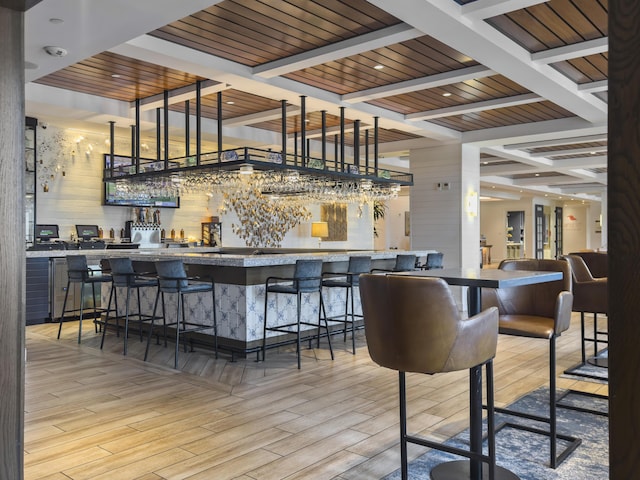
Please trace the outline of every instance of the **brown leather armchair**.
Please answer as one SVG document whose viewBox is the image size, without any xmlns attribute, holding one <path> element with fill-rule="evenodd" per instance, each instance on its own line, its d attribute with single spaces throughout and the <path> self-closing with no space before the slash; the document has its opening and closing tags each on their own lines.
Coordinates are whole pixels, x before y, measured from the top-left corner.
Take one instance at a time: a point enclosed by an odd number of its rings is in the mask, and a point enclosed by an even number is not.
<svg viewBox="0 0 640 480">
<path fill-rule="evenodd" d="M 582 364 L 586 363 L 586 347 L 585 342 L 589 341 L 594 343 L 594 356 L 598 355 L 598 343 L 608 343 L 607 339 L 600 338 L 601 335 L 606 335 L 606 331 L 599 331 L 597 321 L 597 314 L 608 314 L 608 281 L 607 277 L 597 278 L 593 277 L 584 259 L 579 255 L 570 254 L 564 257 L 570 264 L 573 282 L 573 291 L 574 299 L 572 308 L 574 312 L 580 312 L 581 316 L 581 336 L 582 340 L 581 344 Z M 585 330 L 585 312 L 593 313 L 594 317 L 593 328 L 593 338 L 586 337 Z"/>
<path fill-rule="evenodd" d="M 550 437 L 550 467 L 555 468 L 581 443 L 580 439 L 563 435 L 557 433 L 556 410 L 556 338 L 569 328 L 572 310 L 571 275 L 569 264 L 563 260 L 537 259 L 502 260 L 498 268 L 505 270 L 553 271 L 563 272 L 563 279 L 559 281 L 499 289 L 482 289 L 482 301 L 483 309 L 495 305 L 499 310 L 499 332 L 502 334 L 544 339 L 550 341 L 549 356 L 550 396 L 549 403 L 550 408 L 548 417 L 544 417 L 505 409 L 496 408 L 496 411 L 549 424 L 549 430 L 524 428 Z M 557 456 L 557 438 L 569 442 L 570 444 Z M 509 423 L 505 424 L 515 428 L 523 428 L 520 424 Z"/>
<path fill-rule="evenodd" d="M 603 278 L 608 277 L 608 256 L 607 252 L 585 251 L 587 252 L 573 252 L 568 255 L 576 255 L 581 257 L 584 261 L 591 274 L 595 278 Z"/>
<path fill-rule="evenodd" d="M 442 450 L 441 444 L 419 437 L 406 435 L 406 401 L 405 372 L 414 372 L 430 374 L 468 369 L 486 365 L 489 421 L 489 455 L 482 455 L 482 461 L 489 464 L 489 469 L 495 469 L 495 454 L 493 420 L 493 387 L 492 360 L 496 354 L 498 323 L 498 313 L 496 308 L 490 308 L 468 319 L 461 319 L 455 302 L 446 282 L 439 278 L 421 278 L 402 276 L 365 274 L 360 277 L 360 289 L 365 325 L 365 333 L 370 356 L 378 365 L 399 371 L 401 464 L 402 478 L 407 479 L 407 442 Z M 470 451 L 457 449 L 455 453 L 470 458 Z"/>
</svg>

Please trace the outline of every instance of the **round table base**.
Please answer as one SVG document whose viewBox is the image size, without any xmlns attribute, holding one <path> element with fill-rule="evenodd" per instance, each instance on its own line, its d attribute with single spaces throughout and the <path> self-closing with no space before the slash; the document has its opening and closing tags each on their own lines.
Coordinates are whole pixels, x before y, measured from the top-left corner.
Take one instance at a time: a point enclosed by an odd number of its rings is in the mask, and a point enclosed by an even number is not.
<svg viewBox="0 0 640 480">
<path fill-rule="evenodd" d="M 587 363 L 599 367 L 608 368 L 608 357 L 591 357 L 587 359 Z"/>
<path fill-rule="evenodd" d="M 470 479 L 470 460 L 461 460 L 456 461 L 446 462 L 438 465 L 433 468 L 430 475 L 432 480 L 453 480 Z M 519 477 L 512 472 L 500 466 L 496 465 L 495 470 L 495 480 L 519 480 Z M 489 480 L 489 468 L 487 464 L 483 462 L 483 469 L 482 480 Z"/>
</svg>

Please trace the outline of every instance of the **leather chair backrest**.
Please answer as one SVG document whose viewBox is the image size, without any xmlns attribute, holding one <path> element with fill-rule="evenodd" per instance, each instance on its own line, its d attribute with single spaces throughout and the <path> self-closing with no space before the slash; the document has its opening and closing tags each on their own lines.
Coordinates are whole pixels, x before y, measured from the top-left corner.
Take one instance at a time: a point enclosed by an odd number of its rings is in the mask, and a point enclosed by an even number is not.
<svg viewBox="0 0 640 480">
<path fill-rule="evenodd" d="M 309 278 L 306 280 L 301 280 L 297 283 L 298 289 L 302 292 L 314 292 L 319 290 L 321 286 L 322 266 L 322 259 L 313 260 L 297 260 L 294 275 L 294 279 L 305 278 Z"/>
<path fill-rule="evenodd" d="M 114 285 L 120 287 L 125 287 L 130 284 L 134 271 L 131 259 L 124 257 L 123 258 L 116 257 L 108 259 L 111 270 L 113 282 Z"/>
<path fill-rule="evenodd" d="M 68 271 L 68 279 L 73 282 L 80 282 L 87 281 L 89 277 L 88 267 L 87 262 L 86 256 L 82 255 L 71 255 L 66 258 L 67 267 Z"/>
<path fill-rule="evenodd" d="M 415 270 L 416 259 L 416 255 L 408 254 L 397 254 L 396 259 L 394 270 L 398 272 Z"/>
<path fill-rule="evenodd" d="M 582 282 L 593 281 L 594 279 L 590 271 L 582 257 L 577 255 L 570 254 L 563 257 L 570 264 L 572 276 L 574 282 Z"/>
<path fill-rule="evenodd" d="M 595 278 L 599 278 L 608 277 L 608 254 L 605 252 L 573 252 L 569 255 L 576 255 L 581 257 L 585 262 L 591 274 Z"/>
<path fill-rule="evenodd" d="M 178 287 L 183 288 L 188 286 L 187 276 L 182 260 L 170 260 L 168 261 L 161 261 L 155 262 L 155 266 L 158 278 L 160 289 L 166 292 L 176 292 Z"/>
<path fill-rule="evenodd" d="M 498 289 L 482 289 L 482 307 L 497 306 L 501 315 L 510 314 L 529 315 L 556 318 L 556 302 L 559 293 L 563 291 L 571 292 L 571 275 L 569 263 L 564 260 L 540 259 L 509 259 L 501 261 L 498 268 L 505 270 L 550 271 L 563 272 L 563 279 L 558 281 Z"/>
<path fill-rule="evenodd" d="M 494 356 L 497 343 L 497 313 L 494 309 L 495 321 L 483 323 L 483 328 L 473 328 L 460 335 L 461 321 L 456 303 L 446 282 L 439 278 L 422 278 L 403 276 L 365 274 L 361 276 L 360 289 L 365 326 L 366 340 L 371 357 L 377 364 L 392 369 L 405 372 L 435 373 L 465 369 L 483 363 Z M 465 346 L 460 344 L 461 336 L 469 344 Z"/>
</svg>

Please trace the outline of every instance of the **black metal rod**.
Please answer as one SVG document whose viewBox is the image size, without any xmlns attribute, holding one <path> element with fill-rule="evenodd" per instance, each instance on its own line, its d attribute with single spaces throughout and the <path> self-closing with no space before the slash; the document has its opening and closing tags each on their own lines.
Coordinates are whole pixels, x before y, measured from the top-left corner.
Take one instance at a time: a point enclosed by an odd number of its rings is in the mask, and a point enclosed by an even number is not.
<svg viewBox="0 0 640 480">
<path fill-rule="evenodd" d="M 344 141 L 345 131 L 345 107 L 340 107 L 340 167 L 341 165 L 340 171 L 344 172 L 345 162 L 345 145 Z"/>
<path fill-rule="evenodd" d="M 298 132 L 296 131 L 294 131 L 294 165 L 298 166 Z"/>
<path fill-rule="evenodd" d="M 281 131 L 282 153 L 282 158 L 284 163 L 286 164 L 287 139 L 287 109 L 286 100 L 281 100 Z"/>
<path fill-rule="evenodd" d="M 365 172 L 368 176 L 369 172 L 369 129 L 366 129 L 365 132 L 365 141 L 364 139 L 365 145 L 365 168 L 366 172 Z"/>
<path fill-rule="evenodd" d="M 217 94 L 217 134 L 218 158 L 218 163 L 220 163 L 222 158 L 221 154 L 223 147 L 223 137 L 222 128 L 223 124 L 222 107 L 222 93 L 220 90 Z"/>
<path fill-rule="evenodd" d="M 131 165 L 135 165 L 135 149 L 136 129 L 136 125 L 131 125 Z"/>
<path fill-rule="evenodd" d="M 306 96 L 300 96 L 301 102 L 300 126 L 301 138 L 301 148 L 302 166 L 306 166 L 307 162 L 306 134 Z"/>
<path fill-rule="evenodd" d="M 110 154 L 110 178 L 113 178 L 114 174 L 114 166 L 115 160 L 114 155 L 115 149 L 114 145 L 115 141 L 115 121 L 109 121 L 110 127 L 109 126 L 110 136 L 110 150 L 109 148 Z"/>
<path fill-rule="evenodd" d="M 360 120 L 354 120 L 354 129 L 353 136 L 354 138 L 353 143 L 353 147 L 354 165 L 359 167 L 360 163 L 360 124 Z"/>
<path fill-rule="evenodd" d="M 339 170 L 339 141 L 338 134 L 334 134 L 334 170 L 337 171 Z"/>
<path fill-rule="evenodd" d="M 378 147 L 379 147 L 378 143 L 379 117 L 375 116 L 374 119 L 374 155 L 373 153 L 374 159 L 374 172 L 377 177 L 378 175 L 378 162 L 379 152 Z"/>
<path fill-rule="evenodd" d="M 156 110 L 156 160 L 159 162 L 161 159 L 161 114 L 159 106 Z"/>
<path fill-rule="evenodd" d="M 136 124 L 135 133 L 135 172 L 136 174 L 140 173 L 140 99 L 136 99 L 135 106 L 135 126 Z"/>
<path fill-rule="evenodd" d="M 326 161 L 326 110 L 322 110 L 321 113 L 321 158 L 324 164 Z"/>
<path fill-rule="evenodd" d="M 169 167 L 169 94 L 168 90 L 164 90 L 164 123 L 163 127 L 164 135 L 164 168 L 166 171 Z"/>
<path fill-rule="evenodd" d="M 185 101 L 185 156 L 188 157 L 190 156 L 190 102 L 187 98 Z"/>
<path fill-rule="evenodd" d="M 201 159 L 201 147 L 202 149 L 201 140 L 201 131 L 202 127 L 201 122 L 201 82 L 199 79 L 196 83 L 196 165 L 200 165 Z M 219 151 L 217 155 L 220 155 Z"/>
</svg>

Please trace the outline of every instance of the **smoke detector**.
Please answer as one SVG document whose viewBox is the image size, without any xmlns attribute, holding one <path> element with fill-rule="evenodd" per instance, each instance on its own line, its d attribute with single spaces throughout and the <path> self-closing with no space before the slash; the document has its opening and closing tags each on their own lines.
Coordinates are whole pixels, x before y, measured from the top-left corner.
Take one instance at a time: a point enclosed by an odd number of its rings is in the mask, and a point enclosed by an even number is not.
<svg viewBox="0 0 640 480">
<path fill-rule="evenodd" d="M 63 57 L 67 55 L 67 50 L 61 47 L 57 46 L 45 46 L 44 49 L 49 55 L 56 57 Z"/>
</svg>

